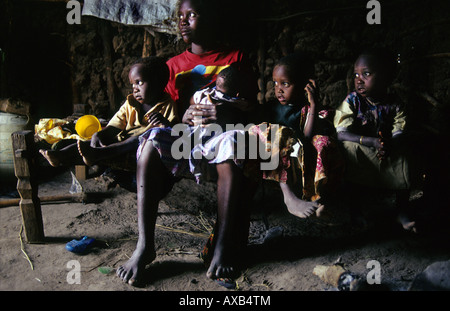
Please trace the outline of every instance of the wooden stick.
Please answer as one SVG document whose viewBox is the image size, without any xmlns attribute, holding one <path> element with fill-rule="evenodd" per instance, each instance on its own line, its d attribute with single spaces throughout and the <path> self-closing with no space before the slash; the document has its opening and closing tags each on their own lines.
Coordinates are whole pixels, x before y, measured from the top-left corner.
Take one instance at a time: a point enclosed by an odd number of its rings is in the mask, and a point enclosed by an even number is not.
<svg viewBox="0 0 450 311">
<path fill-rule="evenodd" d="M 419 95 L 433 106 L 436 107 L 438 107 L 442 105 L 433 97 L 427 93 L 425 92 L 418 92 Z"/>
<path fill-rule="evenodd" d="M 82 202 L 85 198 L 86 197 L 82 194 L 68 194 L 64 195 L 53 195 L 40 197 L 40 203 L 51 202 L 61 201 Z M 19 205 L 21 199 L 19 198 L 16 198 L 12 199 L 4 199 L 0 200 L 0 207 L 17 206 Z"/>
</svg>

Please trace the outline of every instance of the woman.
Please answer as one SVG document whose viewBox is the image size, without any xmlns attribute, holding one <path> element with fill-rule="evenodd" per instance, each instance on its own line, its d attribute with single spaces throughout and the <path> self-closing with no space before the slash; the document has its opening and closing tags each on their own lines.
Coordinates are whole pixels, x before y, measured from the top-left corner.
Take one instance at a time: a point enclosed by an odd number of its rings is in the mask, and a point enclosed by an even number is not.
<svg viewBox="0 0 450 311">
<path fill-rule="evenodd" d="M 222 68 L 232 65 L 237 67 L 243 72 L 250 75 L 250 68 L 241 51 L 229 49 L 218 49 L 216 34 L 211 30 L 217 30 L 220 23 L 216 1 L 182 0 L 178 4 L 178 26 L 184 41 L 190 45 L 190 49 L 168 61 L 170 76 L 166 90 L 176 102 L 183 116 L 183 122 L 193 126 L 193 118 L 202 117 L 202 123 L 212 123 L 220 117 L 214 105 L 189 105 L 191 96 L 199 89 L 215 82 L 216 77 Z M 139 236 L 136 249 L 130 259 L 116 271 L 118 276 L 124 281 L 135 285 L 141 278 L 146 265 L 152 262 L 156 256 L 154 244 L 156 218 L 159 201 L 167 195 L 175 181 L 175 176 L 188 167 L 188 161 L 175 161 L 171 155 L 171 145 L 174 140 L 170 132 L 161 129 L 147 132 L 144 136 L 138 152 L 137 172 L 138 222 Z M 215 246 L 207 275 L 212 279 L 232 277 L 236 271 L 235 261 L 236 247 L 235 242 L 238 232 L 235 221 L 249 218 L 246 209 L 242 209 L 240 196 L 244 177 L 241 171 L 230 161 L 217 166 L 218 178 L 217 184 L 218 206 Z M 242 232 L 248 231 L 244 225 Z M 252 91 L 243 91 L 248 95 Z"/>
</svg>

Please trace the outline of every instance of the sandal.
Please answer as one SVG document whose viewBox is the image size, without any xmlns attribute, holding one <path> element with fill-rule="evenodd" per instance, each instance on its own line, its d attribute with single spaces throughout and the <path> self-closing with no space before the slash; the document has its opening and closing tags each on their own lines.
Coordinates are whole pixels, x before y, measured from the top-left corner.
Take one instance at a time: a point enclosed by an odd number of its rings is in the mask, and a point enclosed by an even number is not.
<svg viewBox="0 0 450 311">
<path fill-rule="evenodd" d="M 75 239 L 67 243 L 65 247 L 68 251 L 76 253 L 83 253 L 95 240 L 94 238 L 90 238 L 86 236 L 85 236 L 80 240 L 75 240 Z"/>
<path fill-rule="evenodd" d="M 236 289 L 237 287 L 237 283 L 234 279 L 228 278 L 218 278 L 214 280 L 216 281 L 216 283 L 228 289 Z"/>
</svg>

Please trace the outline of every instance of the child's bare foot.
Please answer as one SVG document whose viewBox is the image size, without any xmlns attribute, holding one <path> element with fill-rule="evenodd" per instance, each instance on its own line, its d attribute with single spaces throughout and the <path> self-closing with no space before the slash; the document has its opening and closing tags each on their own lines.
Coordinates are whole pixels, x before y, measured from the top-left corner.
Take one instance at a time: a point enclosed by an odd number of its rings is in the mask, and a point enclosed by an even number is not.
<svg viewBox="0 0 450 311">
<path fill-rule="evenodd" d="M 412 232 L 417 233 L 416 222 L 411 218 L 414 218 L 413 210 L 411 210 L 409 204 L 409 200 L 410 194 L 408 190 L 399 190 L 396 194 L 396 206 L 398 210 L 397 219 L 404 229 Z"/>
<path fill-rule="evenodd" d="M 233 256 L 232 256 L 222 247 L 217 244 L 214 250 L 214 255 L 210 265 L 206 274 L 208 278 L 212 279 L 225 278 L 235 278 L 237 274 L 237 270 L 234 264 Z"/>
<path fill-rule="evenodd" d="M 57 167 L 61 165 L 61 161 L 59 157 L 59 151 L 52 150 L 48 150 L 40 149 L 39 151 L 47 160 L 53 167 Z"/>
<path fill-rule="evenodd" d="M 78 150 L 81 157 L 82 157 L 83 161 L 87 166 L 91 166 L 95 164 L 94 158 L 95 159 L 93 152 L 93 148 L 91 148 L 90 143 L 89 141 L 84 141 L 78 140 L 77 143 Z"/>
<path fill-rule="evenodd" d="M 316 216 L 319 217 L 323 217 L 327 218 L 328 214 L 324 204 L 319 204 L 319 205 L 316 211 L 315 212 Z"/>
<path fill-rule="evenodd" d="M 404 213 L 399 213 L 397 219 L 402 226 L 406 231 L 410 231 L 416 233 L 417 233 L 417 231 L 416 222 L 412 220 Z"/>
<path fill-rule="evenodd" d="M 294 215 L 301 218 L 306 218 L 312 215 L 316 210 L 319 206 L 318 202 L 306 201 L 299 199 L 288 184 L 280 182 L 280 187 L 282 191 L 284 199 L 285 204 L 289 212 Z"/>
<path fill-rule="evenodd" d="M 306 201 L 299 199 L 295 197 L 296 198 L 285 198 L 285 203 L 289 212 L 294 215 L 301 218 L 306 218 L 314 214 L 317 209 L 318 209 L 320 205 L 316 202 Z"/>
<path fill-rule="evenodd" d="M 124 265 L 120 266 L 117 270 L 117 275 L 125 282 L 133 286 L 138 286 L 142 280 L 142 276 L 145 270 L 146 265 L 151 263 L 156 257 L 156 253 L 154 251 L 148 252 L 141 250 L 137 248 L 134 252 L 132 256 Z"/>
</svg>

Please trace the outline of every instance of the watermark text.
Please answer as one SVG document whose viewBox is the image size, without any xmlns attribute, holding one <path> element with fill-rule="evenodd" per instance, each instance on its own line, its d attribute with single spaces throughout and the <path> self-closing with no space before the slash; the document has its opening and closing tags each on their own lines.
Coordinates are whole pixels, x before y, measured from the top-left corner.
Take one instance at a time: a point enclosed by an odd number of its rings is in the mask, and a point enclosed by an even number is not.
<svg viewBox="0 0 450 311">
<path fill-rule="evenodd" d="M 371 25 L 376 24 L 381 24 L 381 5 L 379 1 L 375 0 L 371 0 L 367 2 L 366 8 L 370 10 L 367 15 L 366 17 L 367 23 Z"/>
<path fill-rule="evenodd" d="M 72 0 L 67 2 L 66 7 L 66 8 L 71 10 L 67 13 L 66 19 L 67 23 L 72 25 L 73 24 L 81 24 L 81 5 L 79 1 L 72 1 Z"/>
<path fill-rule="evenodd" d="M 67 269 L 71 269 L 70 270 L 67 275 L 66 279 L 68 284 L 72 285 L 75 284 L 81 284 L 81 266 L 79 261 L 77 260 L 71 260 L 66 264 Z"/>
</svg>

